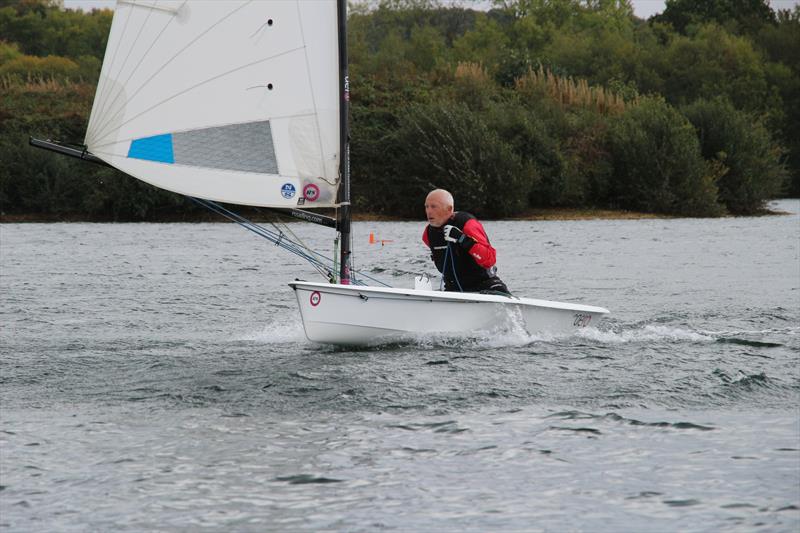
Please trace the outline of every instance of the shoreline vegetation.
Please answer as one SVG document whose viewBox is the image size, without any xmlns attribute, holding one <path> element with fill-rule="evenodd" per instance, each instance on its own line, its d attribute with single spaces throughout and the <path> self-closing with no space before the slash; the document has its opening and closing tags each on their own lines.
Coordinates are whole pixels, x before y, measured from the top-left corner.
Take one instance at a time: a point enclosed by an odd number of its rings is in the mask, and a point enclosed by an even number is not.
<svg viewBox="0 0 800 533">
<path fill-rule="evenodd" d="M 664 12 L 645 21 L 634 16 L 629 0 L 495 0 L 486 11 L 451 6 L 437 0 L 384 0 L 351 4 L 348 21 L 351 98 L 351 140 L 352 202 L 357 220 L 418 220 L 426 193 L 436 187 L 453 191 L 457 205 L 483 219 L 563 220 L 609 218 L 710 217 L 765 214 L 768 199 L 800 196 L 800 55 L 800 8 L 774 11 L 766 0 L 667 0 Z M 86 129 L 113 12 L 60 10 L 47 0 L 0 1 L 0 209 L 0 221 L 210 221 L 218 219 L 182 196 L 155 188 L 112 169 L 75 160 L 28 146 L 29 136 L 81 143 Z M 257 209 L 236 209 L 259 220 Z"/>
<path fill-rule="evenodd" d="M 487 218 L 483 221 L 499 220 L 514 221 L 572 221 L 595 220 L 631 220 L 687 218 L 682 216 L 622 210 L 561 208 L 530 209 L 514 216 L 498 219 Z M 115 220 L 107 218 L 89 218 L 78 216 L 48 215 L 44 216 L 38 213 L 0 214 L 0 224 L 39 223 L 211 223 L 215 222 L 226 223 L 234 223 L 210 212 L 206 213 L 200 212 L 193 217 L 179 214 L 158 218 L 143 220 Z M 424 222 L 424 214 L 421 209 L 420 217 L 403 217 L 365 212 L 352 214 L 352 221 L 357 222 Z M 279 220 L 283 223 L 304 221 L 280 215 L 254 212 L 248 216 L 253 222 L 262 223 Z M 765 208 L 748 216 L 777 216 L 792 215 L 789 212 Z"/>
</svg>

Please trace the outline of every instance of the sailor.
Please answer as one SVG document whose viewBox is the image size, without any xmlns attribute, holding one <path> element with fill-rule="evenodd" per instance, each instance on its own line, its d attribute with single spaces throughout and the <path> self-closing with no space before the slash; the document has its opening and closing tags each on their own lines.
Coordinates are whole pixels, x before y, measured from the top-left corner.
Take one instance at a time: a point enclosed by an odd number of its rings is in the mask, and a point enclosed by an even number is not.
<svg viewBox="0 0 800 533">
<path fill-rule="evenodd" d="M 491 246 L 481 223 L 472 215 L 466 212 L 455 212 L 453 196 L 447 190 L 437 189 L 429 193 L 425 202 L 425 208 L 428 224 L 423 233 L 422 240 L 430 248 L 433 260 L 437 268 L 442 274 L 446 291 L 473 292 L 510 294 L 506 286 L 496 274 L 496 250 Z"/>
</svg>

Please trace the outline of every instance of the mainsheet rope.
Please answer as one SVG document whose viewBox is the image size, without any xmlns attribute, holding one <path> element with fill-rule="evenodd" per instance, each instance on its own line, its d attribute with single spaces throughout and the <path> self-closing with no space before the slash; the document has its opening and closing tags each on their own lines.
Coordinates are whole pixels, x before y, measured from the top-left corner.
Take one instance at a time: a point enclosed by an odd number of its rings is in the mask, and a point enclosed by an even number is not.
<svg viewBox="0 0 800 533">
<path fill-rule="evenodd" d="M 223 216 L 280 247 L 306 260 L 327 280 L 333 279 L 335 268 L 335 261 L 312 250 L 303 244 L 299 244 L 291 239 L 273 223 L 274 231 L 259 225 L 232 211 L 212 201 L 188 196 L 194 202 L 214 212 Z M 373 282 L 388 287 L 392 286 L 354 269 L 353 274 L 357 274 Z M 350 282 L 355 285 L 367 285 L 364 281 L 358 279 L 354 276 Z M 286 228 L 286 232 L 299 241 L 292 231 Z"/>
<path fill-rule="evenodd" d="M 450 245 L 452 244 L 448 242 L 446 250 L 445 255 L 444 263 L 442 271 L 442 276 L 440 282 L 440 289 L 445 291 L 444 284 L 444 273 L 446 272 L 448 261 L 449 256 L 450 258 Z M 452 259 L 450 262 L 453 275 L 460 292 L 464 292 L 457 275 L 455 268 L 455 253 L 452 254 Z"/>
</svg>

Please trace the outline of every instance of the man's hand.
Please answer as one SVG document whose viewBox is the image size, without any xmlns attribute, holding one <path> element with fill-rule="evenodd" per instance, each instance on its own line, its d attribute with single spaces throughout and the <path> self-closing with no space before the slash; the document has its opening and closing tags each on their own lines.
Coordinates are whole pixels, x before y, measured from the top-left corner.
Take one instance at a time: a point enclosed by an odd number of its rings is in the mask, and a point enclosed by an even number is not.
<svg viewBox="0 0 800 533">
<path fill-rule="evenodd" d="M 451 225 L 445 225 L 443 228 L 445 240 L 451 242 L 457 243 L 462 236 L 463 238 L 463 233 L 458 227 Z"/>
<path fill-rule="evenodd" d="M 471 238 L 463 233 L 458 227 L 451 225 L 445 225 L 443 229 L 445 241 L 456 243 L 468 250 L 474 245 L 475 241 Z"/>
</svg>

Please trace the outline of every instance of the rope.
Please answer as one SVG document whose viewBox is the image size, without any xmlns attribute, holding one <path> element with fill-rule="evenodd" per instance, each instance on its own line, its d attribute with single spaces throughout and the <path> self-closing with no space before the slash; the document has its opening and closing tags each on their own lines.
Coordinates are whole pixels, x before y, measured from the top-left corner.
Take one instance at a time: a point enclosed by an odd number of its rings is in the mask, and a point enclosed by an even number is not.
<svg viewBox="0 0 800 533">
<path fill-rule="evenodd" d="M 194 202 L 234 222 L 274 244 L 304 259 L 312 265 L 322 277 L 329 281 L 335 278 L 335 261 L 289 239 L 285 234 L 272 224 L 276 231 L 261 226 L 232 211 L 216 203 L 211 201 L 188 196 Z M 356 278 L 355 273 L 373 282 L 388 287 L 392 286 L 361 272 L 355 271 L 351 283 L 355 285 L 367 285 L 364 281 Z M 287 232 L 296 238 L 294 234 L 287 227 Z M 329 268 L 333 265 L 333 269 Z"/>
<path fill-rule="evenodd" d="M 452 261 L 450 261 L 451 269 L 452 273 L 460 292 L 464 292 L 457 275 L 455 268 L 455 253 L 452 256 Z M 450 247 L 452 243 L 448 242 L 445 254 L 445 259 L 442 272 L 443 272 L 442 281 L 444 281 L 444 274 L 446 271 L 448 260 L 450 256 Z M 440 287 L 441 289 L 441 282 Z"/>
</svg>

